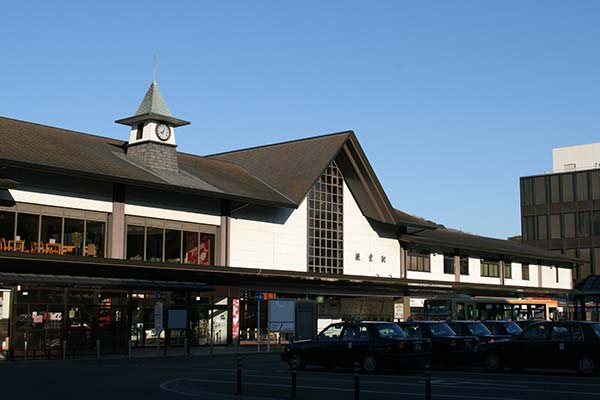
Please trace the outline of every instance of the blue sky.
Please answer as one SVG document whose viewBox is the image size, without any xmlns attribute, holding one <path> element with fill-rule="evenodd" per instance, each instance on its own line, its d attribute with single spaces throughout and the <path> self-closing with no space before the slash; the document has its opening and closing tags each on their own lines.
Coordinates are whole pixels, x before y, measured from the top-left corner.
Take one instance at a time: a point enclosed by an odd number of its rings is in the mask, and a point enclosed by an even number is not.
<svg viewBox="0 0 600 400">
<path fill-rule="evenodd" d="M 518 177 L 550 171 L 552 147 L 600 141 L 600 2 L 592 1 L 395 1 L 205 1 L 135 2 L 131 1 L 11 2 L 3 5 L 3 22 L 0 26 L 0 115 L 126 140 L 128 129 L 112 121 L 134 113 L 152 78 L 153 49 L 158 51 L 158 82 L 173 115 L 192 121 L 192 125 L 176 131 L 180 151 L 204 154 L 351 129 L 355 131 L 393 204 L 400 209 L 469 232 L 499 237 L 520 234 Z"/>
</svg>

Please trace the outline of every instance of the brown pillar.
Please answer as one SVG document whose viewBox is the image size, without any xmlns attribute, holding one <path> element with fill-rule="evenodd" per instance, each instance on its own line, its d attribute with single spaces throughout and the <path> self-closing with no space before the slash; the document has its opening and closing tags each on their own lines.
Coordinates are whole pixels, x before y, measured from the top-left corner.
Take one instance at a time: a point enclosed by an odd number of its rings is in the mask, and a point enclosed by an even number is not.
<svg viewBox="0 0 600 400">
<path fill-rule="evenodd" d="M 120 259 L 125 258 L 125 216 L 124 212 L 125 202 L 125 186 L 120 184 L 113 184 L 113 212 L 109 215 L 108 222 L 108 246 L 107 253 L 109 258 Z"/>
<path fill-rule="evenodd" d="M 505 263 L 507 263 L 503 260 L 500 260 L 499 265 L 499 269 L 500 285 L 503 286 L 505 285 Z"/>
<path fill-rule="evenodd" d="M 542 267 L 539 263 L 539 260 L 538 263 L 538 287 L 541 288 L 542 286 Z"/>
<path fill-rule="evenodd" d="M 230 220 L 231 206 L 229 201 L 223 201 L 221 205 L 221 217 L 220 226 L 218 230 L 218 248 L 216 264 L 222 266 L 230 266 Z"/>
<path fill-rule="evenodd" d="M 399 241 L 400 249 L 399 255 L 400 257 L 399 263 L 400 273 L 400 278 L 402 279 L 406 279 L 407 275 L 406 274 L 406 251 L 404 245 L 404 243 L 400 242 Z"/>
<path fill-rule="evenodd" d="M 460 255 L 455 255 L 454 258 L 454 266 L 455 280 L 456 282 L 460 282 L 461 273 L 460 268 Z"/>
</svg>

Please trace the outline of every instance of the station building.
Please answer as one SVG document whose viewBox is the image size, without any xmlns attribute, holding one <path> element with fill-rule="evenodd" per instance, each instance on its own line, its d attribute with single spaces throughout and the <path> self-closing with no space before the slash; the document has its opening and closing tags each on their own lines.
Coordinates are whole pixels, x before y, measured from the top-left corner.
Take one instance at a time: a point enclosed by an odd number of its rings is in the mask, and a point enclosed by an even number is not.
<svg viewBox="0 0 600 400">
<path fill-rule="evenodd" d="M 119 140 L 7 118 L 0 118 L 0 345 L 14 356 L 33 355 L 48 356 L 61 351 L 62 342 L 67 339 L 70 352 L 90 352 L 98 339 L 106 352 L 124 352 L 130 339 L 135 347 L 155 346 L 160 340 L 176 346 L 187 339 L 191 345 L 228 344 L 256 339 L 257 318 L 256 292 L 268 298 L 310 299 L 317 302 L 320 323 L 347 318 L 399 320 L 422 310 L 422 299 L 451 294 L 513 298 L 538 297 L 564 299 L 572 286 L 572 269 L 579 259 L 514 242 L 464 233 L 400 211 L 391 204 L 354 132 L 348 131 L 205 156 L 178 152 L 175 131 L 190 123 L 172 115 L 154 81 L 134 116 L 115 121 L 130 128 L 128 140 Z M 161 334 L 154 329 L 156 303 L 163 303 L 170 330 Z"/>
</svg>

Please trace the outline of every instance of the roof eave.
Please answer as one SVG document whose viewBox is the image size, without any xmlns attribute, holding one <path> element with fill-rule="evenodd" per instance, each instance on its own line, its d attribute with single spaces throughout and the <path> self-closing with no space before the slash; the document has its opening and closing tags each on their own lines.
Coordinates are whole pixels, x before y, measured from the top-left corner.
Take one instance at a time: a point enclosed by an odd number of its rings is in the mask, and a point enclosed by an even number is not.
<svg viewBox="0 0 600 400">
<path fill-rule="evenodd" d="M 133 126 L 141 122 L 149 120 L 153 120 L 165 122 L 169 123 L 172 127 L 178 127 L 188 125 L 191 123 L 188 121 L 184 120 L 170 116 L 154 113 L 147 113 L 138 115 L 121 119 L 114 121 L 117 123 L 129 126 Z"/>
</svg>

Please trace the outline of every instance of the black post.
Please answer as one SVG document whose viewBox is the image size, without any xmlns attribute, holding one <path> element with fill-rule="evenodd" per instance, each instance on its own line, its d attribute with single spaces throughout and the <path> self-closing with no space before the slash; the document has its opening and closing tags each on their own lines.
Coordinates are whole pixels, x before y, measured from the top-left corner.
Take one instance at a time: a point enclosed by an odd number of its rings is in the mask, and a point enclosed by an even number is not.
<svg viewBox="0 0 600 400">
<path fill-rule="evenodd" d="M 236 390 L 235 394 L 237 395 L 241 395 L 242 393 L 242 362 L 241 357 L 237 356 L 237 377 Z"/>
<path fill-rule="evenodd" d="M 425 400 L 431 400 L 431 375 L 430 366 L 428 363 L 425 367 Z"/>
<path fill-rule="evenodd" d="M 296 367 L 294 364 L 292 367 L 292 381 L 291 396 L 291 400 L 296 400 L 297 382 L 297 372 Z"/>
<path fill-rule="evenodd" d="M 354 364 L 354 398 L 355 400 L 359 400 L 360 396 L 360 392 L 359 371 L 359 361 L 355 361 Z"/>
</svg>

